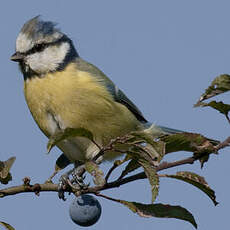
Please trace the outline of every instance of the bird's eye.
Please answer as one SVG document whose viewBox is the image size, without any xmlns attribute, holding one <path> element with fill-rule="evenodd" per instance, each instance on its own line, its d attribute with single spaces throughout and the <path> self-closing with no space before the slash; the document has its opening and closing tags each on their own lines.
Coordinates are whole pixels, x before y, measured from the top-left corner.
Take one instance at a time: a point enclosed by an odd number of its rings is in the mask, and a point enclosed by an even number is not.
<svg viewBox="0 0 230 230">
<path fill-rule="evenodd" d="M 38 52 L 42 51 L 45 47 L 45 44 L 36 44 L 33 49 L 34 52 Z"/>
<path fill-rule="evenodd" d="M 40 43 L 36 44 L 35 44 L 32 49 L 28 50 L 25 54 L 28 55 L 38 52 L 40 52 L 44 50 L 47 46 L 49 44 L 43 43 L 38 44 Z"/>
</svg>

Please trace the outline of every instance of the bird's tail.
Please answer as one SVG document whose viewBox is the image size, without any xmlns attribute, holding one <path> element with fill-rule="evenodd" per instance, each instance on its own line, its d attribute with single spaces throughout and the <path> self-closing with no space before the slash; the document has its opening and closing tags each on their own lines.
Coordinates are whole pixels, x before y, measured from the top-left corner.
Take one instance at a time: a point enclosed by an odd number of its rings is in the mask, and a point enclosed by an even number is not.
<svg viewBox="0 0 230 230">
<path fill-rule="evenodd" d="M 187 131 L 184 131 L 176 129 L 168 128 L 169 127 L 155 125 L 151 123 L 148 123 L 147 126 L 147 130 L 149 130 L 149 132 L 153 133 L 155 136 L 164 135 L 176 134 L 185 132 Z M 206 139 L 209 140 L 213 145 L 217 145 L 221 142 L 220 141 L 212 139 Z"/>
<path fill-rule="evenodd" d="M 157 127 L 167 134 L 171 134 L 182 133 L 185 131 L 170 128 L 162 126 L 157 126 Z"/>
</svg>

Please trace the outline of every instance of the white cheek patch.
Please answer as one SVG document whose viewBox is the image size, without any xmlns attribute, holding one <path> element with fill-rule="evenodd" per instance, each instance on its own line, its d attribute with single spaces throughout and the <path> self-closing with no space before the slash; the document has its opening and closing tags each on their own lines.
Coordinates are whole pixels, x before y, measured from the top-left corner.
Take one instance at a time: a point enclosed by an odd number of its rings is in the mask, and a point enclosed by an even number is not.
<svg viewBox="0 0 230 230">
<path fill-rule="evenodd" d="M 39 52 L 29 55 L 26 59 L 26 64 L 29 65 L 31 69 L 40 74 L 43 74 L 51 71 L 55 71 L 62 62 L 64 61 L 65 57 L 69 51 L 70 47 L 69 43 L 68 42 L 64 42 L 66 43 L 63 43 L 59 46 L 55 46 L 57 45 L 47 47 L 46 49 L 41 52 Z"/>
<path fill-rule="evenodd" d="M 34 45 L 35 44 L 31 41 L 33 40 L 31 39 L 26 35 L 23 33 L 19 33 L 19 34 L 16 40 L 16 51 L 23 53 L 31 49 Z"/>
</svg>

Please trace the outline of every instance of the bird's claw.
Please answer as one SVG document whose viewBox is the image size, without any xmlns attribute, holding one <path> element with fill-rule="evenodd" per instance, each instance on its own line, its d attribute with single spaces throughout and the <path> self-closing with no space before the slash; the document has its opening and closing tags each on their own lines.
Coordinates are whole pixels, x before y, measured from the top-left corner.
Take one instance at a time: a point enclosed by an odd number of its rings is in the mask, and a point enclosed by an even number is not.
<svg viewBox="0 0 230 230">
<path fill-rule="evenodd" d="M 68 186 L 72 188 L 74 190 L 84 190 L 88 188 L 90 184 L 91 183 L 85 184 L 84 182 L 85 176 L 83 175 L 85 171 L 84 165 L 81 165 L 68 172 L 60 177 L 58 185 L 58 197 L 63 200 L 65 201 L 66 200 L 65 196 L 65 192 Z M 70 181 L 69 177 L 70 173 L 72 175 L 72 179 Z"/>
<path fill-rule="evenodd" d="M 67 174 L 65 174 L 61 176 L 59 180 L 58 187 L 58 196 L 61 200 L 65 201 L 66 200 L 65 195 L 65 191 L 67 187 L 68 183 L 68 180 L 69 178 Z"/>
<path fill-rule="evenodd" d="M 73 178 L 70 183 L 75 187 L 76 185 L 80 188 L 78 189 L 87 189 L 89 186 L 89 184 L 86 184 L 84 183 L 85 175 L 83 175 L 85 171 L 84 165 L 82 165 L 78 167 L 73 170 L 72 175 Z"/>
<path fill-rule="evenodd" d="M 72 178 L 71 184 L 74 184 L 72 183 L 76 184 L 81 188 L 85 187 L 85 183 L 84 182 L 85 176 L 79 176 L 77 173 L 73 172 L 72 174 L 73 180 Z"/>
</svg>

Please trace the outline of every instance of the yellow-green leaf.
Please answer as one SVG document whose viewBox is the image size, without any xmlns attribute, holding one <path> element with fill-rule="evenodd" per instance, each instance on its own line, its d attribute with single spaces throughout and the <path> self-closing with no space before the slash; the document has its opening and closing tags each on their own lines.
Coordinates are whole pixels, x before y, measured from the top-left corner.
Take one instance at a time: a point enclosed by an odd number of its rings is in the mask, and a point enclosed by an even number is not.
<svg viewBox="0 0 230 230">
<path fill-rule="evenodd" d="M 221 101 L 220 102 L 214 101 L 212 101 L 208 103 L 200 102 L 199 106 L 204 107 L 210 107 L 217 110 L 218 111 L 226 116 L 227 116 L 230 110 L 230 105 L 228 104 L 226 104 Z"/>
<path fill-rule="evenodd" d="M 181 180 L 188 183 L 193 185 L 202 191 L 211 199 L 215 206 L 216 205 L 219 203 L 216 200 L 215 192 L 211 189 L 205 180 L 204 177 L 202 177 L 192 172 L 184 171 L 179 171 L 181 172 L 177 172 L 176 175 L 164 175 L 164 177 L 168 177 L 176 179 Z"/>
<path fill-rule="evenodd" d="M 218 144 L 220 142 L 212 140 L 211 140 L 199 134 L 191 133 L 186 133 L 181 133 L 169 135 L 166 135 L 162 137 L 159 138 L 166 143 L 166 153 L 181 151 L 198 152 L 202 152 L 202 151 L 211 153 L 216 151 L 215 150 L 214 146 L 212 143 Z"/>
<path fill-rule="evenodd" d="M 211 84 L 205 91 L 205 93 L 203 93 L 197 103 L 194 105 L 195 107 L 200 106 L 200 103 L 205 100 L 217 95 L 224 93 L 230 90 L 230 75 L 226 74 L 222 74 L 214 79 Z"/>
<path fill-rule="evenodd" d="M 15 228 L 13 228 L 10 224 L 0 221 L 0 224 L 3 226 L 8 230 L 15 230 Z"/>
<path fill-rule="evenodd" d="M 154 202 L 158 194 L 159 190 L 159 178 L 157 173 L 155 167 L 154 167 L 148 162 L 144 160 L 140 159 L 139 158 L 138 162 L 143 168 L 146 175 L 149 181 L 151 187 L 152 197 L 152 203 Z"/>
<path fill-rule="evenodd" d="M 12 166 L 15 161 L 16 157 L 12 157 L 7 160 L 5 161 L 0 161 L 0 178 L 6 178 Z"/>
<path fill-rule="evenodd" d="M 180 206 L 176 206 L 161 204 L 143 204 L 135 202 L 130 202 L 122 200 L 117 200 L 113 199 L 113 201 L 119 202 L 127 207 L 132 211 L 142 217 L 150 217 L 169 218 L 174 218 L 190 222 L 197 229 L 197 225 L 193 216 L 189 211 L 184 208 Z"/>
<path fill-rule="evenodd" d="M 138 141 L 143 144 L 141 146 L 142 147 L 144 151 L 148 152 L 152 159 L 153 159 L 159 163 L 161 161 L 165 154 L 165 145 L 163 142 L 159 141 L 155 141 L 152 135 L 151 134 L 144 131 L 138 131 L 134 132 L 131 132 L 131 136 L 132 135 L 137 138 L 137 142 Z M 146 145 L 145 145 L 142 143 L 146 143 Z"/>
<path fill-rule="evenodd" d="M 72 138 L 77 136 L 79 137 L 83 137 L 87 138 L 92 141 L 93 141 L 93 135 L 90 131 L 83 128 L 67 128 L 64 130 L 58 131 L 52 136 L 51 136 L 47 145 L 47 152 L 49 153 L 53 147 L 59 143 L 59 142 L 69 138 Z"/>
<path fill-rule="evenodd" d="M 131 159 L 129 155 L 127 153 L 124 158 L 120 160 L 116 160 L 114 161 L 114 165 L 119 166 L 128 161 Z"/>
<path fill-rule="evenodd" d="M 103 171 L 101 170 L 97 164 L 92 161 L 89 161 L 85 163 L 85 168 L 87 172 L 91 174 L 94 178 L 93 180 L 96 186 L 97 185 L 103 185 L 105 184 L 105 180 Z"/>
<path fill-rule="evenodd" d="M 12 166 L 15 161 L 16 157 L 12 157 L 7 160 L 5 161 L 0 161 L 0 181 L 2 184 L 6 184 L 13 179 L 12 178 L 12 177 L 10 173 L 10 170 Z"/>
<path fill-rule="evenodd" d="M 5 185 L 9 183 L 9 181 L 12 181 L 12 176 L 10 172 L 7 174 L 7 177 L 3 178 L 0 177 L 0 183 L 5 184 Z"/>
<path fill-rule="evenodd" d="M 161 141 L 154 141 L 154 139 L 150 134 L 143 131 L 138 131 L 136 132 L 132 132 L 125 136 L 125 138 L 120 138 L 117 146 L 116 144 L 115 147 L 116 149 L 118 145 L 120 150 L 127 151 L 127 154 L 129 154 L 131 158 L 135 159 L 137 158 L 141 158 L 146 160 L 147 161 L 151 162 L 152 165 L 157 166 L 158 166 L 165 153 L 165 144 Z"/>
</svg>

